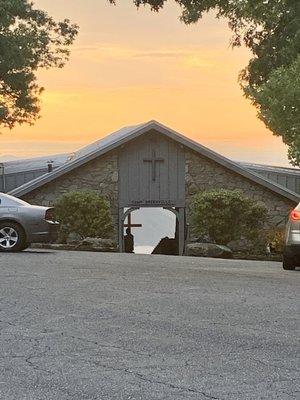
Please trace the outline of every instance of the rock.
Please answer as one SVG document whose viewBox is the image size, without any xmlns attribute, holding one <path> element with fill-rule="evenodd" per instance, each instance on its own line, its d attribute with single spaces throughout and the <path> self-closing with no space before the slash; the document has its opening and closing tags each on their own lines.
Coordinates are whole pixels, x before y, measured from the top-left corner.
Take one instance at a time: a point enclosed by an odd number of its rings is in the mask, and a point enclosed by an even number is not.
<svg viewBox="0 0 300 400">
<path fill-rule="evenodd" d="M 199 237 L 195 237 L 191 238 L 190 242 L 204 243 L 208 243 L 215 244 L 215 241 L 213 239 L 212 240 L 208 234 L 203 234 L 203 235 Z"/>
<path fill-rule="evenodd" d="M 232 241 L 227 244 L 227 245 L 235 254 L 239 253 L 247 255 L 256 254 L 266 254 L 268 244 L 269 244 L 269 250 L 270 248 L 272 254 L 272 243 L 268 243 L 267 239 L 263 232 L 262 234 L 258 235 L 256 239 L 252 240 L 250 240 L 243 238 L 237 241 Z"/>
<path fill-rule="evenodd" d="M 253 241 L 248 240 L 244 238 L 241 238 L 241 239 L 229 242 L 227 245 L 233 252 L 248 252 L 252 250 L 253 250 L 254 245 Z"/>
<path fill-rule="evenodd" d="M 67 236 L 66 240 L 66 243 L 69 244 L 79 244 L 82 240 L 82 239 L 79 234 L 75 233 L 76 232 L 72 232 Z"/>
<path fill-rule="evenodd" d="M 118 171 L 117 171 L 113 172 L 113 173 L 111 177 L 112 182 L 118 182 Z"/>
<path fill-rule="evenodd" d="M 176 255 L 178 255 L 179 250 L 178 247 L 178 242 L 176 239 L 172 238 L 164 237 L 166 238 L 162 238 L 158 244 L 154 249 L 152 253 L 153 254 Z"/>
<path fill-rule="evenodd" d="M 203 257 L 222 258 L 232 258 L 233 254 L 231 250 L 227 246 L 210 243 L 191 243 L 186 245 L 186 255 L 189 256 Z"/>
<path fill-rule="evenodd" d="M 116 245 L 114 241 L 110 239 L 107 239 L 97 238 L 88 237 L 84 239 L 77 245 L 76 249 L 79 250 L 93 251 L 106 252 L 113 252 L 117 249 Z"/>
</svg>

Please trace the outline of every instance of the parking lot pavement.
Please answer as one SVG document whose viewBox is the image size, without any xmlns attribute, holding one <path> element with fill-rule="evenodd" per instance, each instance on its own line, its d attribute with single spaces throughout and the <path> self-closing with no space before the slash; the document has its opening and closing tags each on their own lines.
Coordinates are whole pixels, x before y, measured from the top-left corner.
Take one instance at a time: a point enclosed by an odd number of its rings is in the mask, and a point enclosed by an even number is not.
<svg viewBox="0 0 300 400">
<path fill-rule="evenodd" d="M 0 254 L 0 400 L 54 400 L 77 399 L 121 400 L 234 399 L 239 400 L 256 399 L 299 399 L 299 375 L 297 358 L 299 327 L 299 271 L 283 271 L 280 263 L 159 256 L 73 252 L 29 251 L 19 254 Z"/>
</svg>

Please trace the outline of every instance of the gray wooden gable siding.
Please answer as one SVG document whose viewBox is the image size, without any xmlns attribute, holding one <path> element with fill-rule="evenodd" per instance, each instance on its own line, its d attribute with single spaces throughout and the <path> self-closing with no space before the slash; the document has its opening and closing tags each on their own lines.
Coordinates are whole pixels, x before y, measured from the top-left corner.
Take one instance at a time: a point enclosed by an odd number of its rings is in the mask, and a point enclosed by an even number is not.
<svg viewBox="0 0 300 400">
<path fill-rule="evenodd" d="M 185 156 L 183 148 L 175 142 L 164 137 L 162 135 L 152 132 L 144 136 L 131 142 L 119 150 L 119 207 L 138 206 L 168 206 L 185 207 Z M 153 158 L 153 151 L 157 159 L 164 160 L 156 162 L 155 169 L 156 170 L 155 181 L 153 177 L 152 163 L 144 160 Z"/>
<path fill-rule="evenodd" d="M 0 177 L 0 192 L 8 192 L 24 184 L 25 183 L 29 182 L 38 177 L 47 173 L 48 169 L 46 167 L 45 169 L 29 171 L 20 172 L 2 175 Z"/>
<path fill-rule="evenodd" d="M 300 193 L 300 175 L 298 174 L 292 174 L 276 172 L 265 171 L 261 169 L 249 168 L 250 169 L 255 172 L 263 176 L 269 180 L 275 182 L 284 187 L 296 193 Z"/>
</svg>

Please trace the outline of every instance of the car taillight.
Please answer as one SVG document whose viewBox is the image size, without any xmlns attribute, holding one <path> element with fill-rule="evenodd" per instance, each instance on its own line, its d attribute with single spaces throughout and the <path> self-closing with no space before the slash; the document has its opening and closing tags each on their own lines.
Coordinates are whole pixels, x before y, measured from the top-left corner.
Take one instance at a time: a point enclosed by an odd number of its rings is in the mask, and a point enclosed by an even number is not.
<svg viewBox="0 0 300 400">
<path fill-rule="evenodd" d="M 54 209 L 47 209 L 45 215 L 45 220 L 49 221 L 53 221 L 55 220 L 54 213 Z"/>
<path fill-rule="evenodd" d="M 294 211 L 293 209 L 290 215 L 291 220 L 296 221 L 300 221 L 300 211 L 294 209 Z"/>
</svg>

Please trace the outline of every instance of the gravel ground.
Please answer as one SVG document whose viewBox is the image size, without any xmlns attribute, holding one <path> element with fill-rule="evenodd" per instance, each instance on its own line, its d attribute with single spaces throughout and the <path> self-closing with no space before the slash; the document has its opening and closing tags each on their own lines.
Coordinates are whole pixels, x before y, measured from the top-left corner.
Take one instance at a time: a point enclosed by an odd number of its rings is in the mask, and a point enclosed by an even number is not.
<svg viewBox="0 0 300 400">
<path fill-rule="evenodd" d="M 33 250 L 18 254 L 0 254 L 0 400 L 79 400 L 83 399 L 120 400 L 234 399 L 238 400 L 279 399 L 300 399 L 298 361 L 299 313 L 299 271 L 282 271 L 281 263 L 161 256 Z"/>
</svg>

